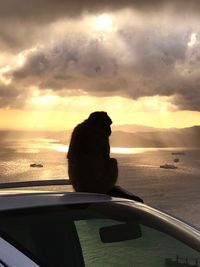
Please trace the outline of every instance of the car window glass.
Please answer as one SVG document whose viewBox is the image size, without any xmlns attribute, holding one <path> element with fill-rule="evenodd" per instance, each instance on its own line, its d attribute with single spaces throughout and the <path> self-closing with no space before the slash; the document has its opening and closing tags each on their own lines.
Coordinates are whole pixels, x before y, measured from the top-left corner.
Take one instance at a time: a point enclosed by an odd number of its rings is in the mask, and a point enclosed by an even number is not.
<svg viewBox="0 0 200 267">
<path fill-rule="evenodd" d="M 52 211 L 42 209 L 37 211 L 32 210 L 20 212 L 16 212 L 3 217 L 0 220 L 0 230 L 1 236 L 41 266 L 55 267 L 70 266 L 82 266 L 81 257 L 81 251 L 73 221 L 67 216 L 68 214 L 65 209 L 62 213 L 53 208 Z"/>
<path fill-rule="evenodd" d="M 125 240 L 117 242 L 103 243 L 100 236 L 99 231 L 102 227 L 118 224 L 119 222 L 111 220 L 101 219 L 95 220 L 84 220 L 75 222 L 81 244 L 86 267 L 114 266 L 135 266 L 150 267 L 179 266 L 178 263 L 186 264 L 182 266 L 200 266 L 200 256 L 198 252 L 172 237 L 166 234 L 146 226 L 140 224 L 141 230 L 141 236 L 132 240 Z"/>
<path fill-rule="evenodd" d="M 174 227 L 172 233 L 168 228 L 167 233 L 161 232 L 166 230 L 166 223 L 164 228 L 162 222 L 159 218 L 151 220 L 151 215 L 145 216 L 143 212 L 139 212 L 130 206 L 122 203 L 106 202 L 107 203 L 85 204 L 81 204 L 40 208 L 34 208 L 14 211 L 0 212 L 0 236 L 6 240 L 30 258 L 41 266 L 50 267 L 60 267 L 67 266 L 71 267 L 92 266 L 133 266 L 150 267 L 173 266 L 174 262 L 190 262 L 195 266 L 196 262 L 200 263 L 198 248 L 194 249 L 184 243 L 184 234 L 174 237 Z"/>
<path fill-rule="evenodd" d="M 7 267 L 4 263 L 0 262 L 0 267 Z"/>
</svg>

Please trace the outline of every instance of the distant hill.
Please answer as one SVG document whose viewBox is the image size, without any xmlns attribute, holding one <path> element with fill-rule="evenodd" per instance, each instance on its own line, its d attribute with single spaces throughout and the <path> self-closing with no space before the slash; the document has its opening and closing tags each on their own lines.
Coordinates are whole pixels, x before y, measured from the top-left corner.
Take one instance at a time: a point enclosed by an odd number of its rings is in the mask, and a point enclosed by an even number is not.
<svg viewBox="0 0 200 267">
<path fill-rule="evenodd" d="M 65 143 L 69 140 L 71 135 L 71 131 L 36 131 L 10 130 L 0 130 L 0 143 L 5 141 L 8 140 L 28 139 L 44 138 L 48 139 L 52 139 L 59 142 Z"/>
<path fill-rule="evenodd" d="M 200 147 L 200 126 L 197 126 L 179 129 L 175 128 L 164 129 L 160 129 L 138 125 L 120 125 L 112 127 L 112 134 L 110 138 L 110 142 L 111 146 L 118 147 L 185 147 Z M 67 131 L 59 131 L 55 132 L 51 131 L 0 131 L 0 143 L 10 139 L 20 139 L 29 138 L 27 139 L 44 138 L 51 139 L 64 144 L 68 144 L 70 140 L 71 132 L 73 131 L 69 130 Z M 125 129 L 132 129 L 132 132 L 126 132 Z M 117 129 L 124 129 L 122 130 L 115 130 Z"/>
<path fill-rule="evenodd" d="M 143 132 L 127 133 L 128 132 L 119 131 L 113 132 L 110 141 L 111 145 L 117 147 L 121 147 L 119 146 L 126 147 L 200 147 L 200 126 L 194 126 L 194 127 L 179 129 L 169 129 L 166 131 L 159 131 L 161 130 L 147 132 L 147 131 Z"/>
<path fill-rule="evenodd" d="M 123 125 L 113 125 L 112 128 L 113 131 L 121 131 L 130 133 L 141 132 L 155 132 L 160 131 L 164 132 L 174 130 L 174 131 L 178 129 L 176 128 L 158 128 L 141 125 L 135 124 L 125 124 Z"/>
</svg>

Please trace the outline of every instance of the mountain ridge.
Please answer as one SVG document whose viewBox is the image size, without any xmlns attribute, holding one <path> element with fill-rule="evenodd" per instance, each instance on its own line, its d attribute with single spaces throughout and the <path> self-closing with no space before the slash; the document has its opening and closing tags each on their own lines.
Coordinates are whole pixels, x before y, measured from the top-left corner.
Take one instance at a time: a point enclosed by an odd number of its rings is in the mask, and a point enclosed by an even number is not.
<svg viewBox="0 0 200 267">
<path fill-rule="evenodd" d="M 110 137 L 110 142 L 111 146 L 120 147 L 182 147 L 200 147 L 200 126 L 196 125 L 191 127 L 179 128 L 170 128 L 164 129 L 143 126 L 137 125 L 133 125 L 132 129 L 139 129 L 135 132 L 129 132 L 122 130 L 113 130 L 116 129 L 123 129 L 123 125 L 117 128 L 115 127 L 112 128 L 112 133 Z M 25 139 L 27 138 L 33 140 L 37 138 L 43 138 L 50 139 L 49 142 L 54 141 L 60 143 L 68 144 L 70 140 L 72 130 L 60 131 L 14 131 L 0 130 L 0 144 L 6 140 L 15 139 Z M 128 127 L 124 127 L 126 129 Z"/>
<path fill-rule="evenodd" d="M 136 133 L 129 132 L 117 131 L 113 132 L 111 138 L 110 137 L 110 142 L 112 146 L 118 146 L 122 145 L 124 147 L 200 147 L 200 126 L 192 126 L 194 127 L 189 127 L 181 129 L 173 129 L 166 131 L 168 132 L 163 131 L 143 132 L 134 132 Z"/>
</svg>

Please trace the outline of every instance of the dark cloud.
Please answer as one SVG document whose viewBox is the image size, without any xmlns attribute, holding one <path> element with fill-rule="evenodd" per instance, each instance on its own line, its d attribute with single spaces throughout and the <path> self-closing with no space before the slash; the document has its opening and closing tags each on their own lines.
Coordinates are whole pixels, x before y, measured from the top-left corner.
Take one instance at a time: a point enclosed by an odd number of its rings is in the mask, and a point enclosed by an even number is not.
<svg viewBox="0 0 200 267">
<path fill-rule="evenodd" d="M 84 12 L 94 12 L 110 10 L 115 10 L 128 7 L 140 9 L 144 10 L 148 9 L 152 9 L 152 5 L 154 10 L 167 3 L 171 2 L 173 1 L 160 1 L 156 0 L 152 1 L 145 0 L 147 1 L 131 0 L 133 1 L 125 0 L 115 0 L 111 1 L 103 0 L 100 1 L 96 0 L 67 1 L 65 0 L 42 0 L 44 1 L 36 0 L 9 0 L 5 1 L 0 1 L 0 14 L 1 18 L 16 18 L 22 20 L 32 20 L 36 22 L 39 21 L 47 21 L 58 18 L 63 17 L 71 17 L 78 16 Z M 178 3 L 187 1 L 182 1 L 175 1 Z M 195 7 L 197 4 L 195 2 Z"/>
<path fill-rule="evenodd" d="M 0 108 L 11 108 L 9 107 L 16 108 L 21 108 L 23 107 L 27 96 L 27 92 L 23 92 L 25 91 L 18 88 L 17 88 L 13 85 L 6 85 L 0 82 Z"/>
<path fill-rule="evenodd" d="M 36 0 L 8 0 L 0 2 L 0 17 L 13 17 L 22 19 L 35 20 L 38 18 L 41 20 L 47 20 L 58 17 L 65 16 L 74 16 L 79 15 L 83 12 L 98 12 L 104 10 L 115 10 L 125 8 L 131 8 L 144 11 L 151 10 L 156 11 L 162 8 L 168 8 L 172 12 L 179 13 L 183 14 L 183 12 L 187 14 L 191 12 L 194 13 L 198 12 L 200 8 L 200 4 L 198 0 L 149 0 L 116 0 L 109 1 L 105 0 L 81 0 L 77 1 L 59 0 L 42 0 L 44 1 Z"/>
<path fill-rule="evenodd" d="M 42 25 L 39 27 L 29 22 L 24 22 L 19 20 L 13 19 L 4 19 L 0 18 L 0 51 L 3 52 L 18 53 L 36 43 L 39 38 L 44 34 Z"/>
<path fill-rule="evenodd" d="M 61 95 L 74 92 L 76 95 L 76 90 L 81 89 L 91 95 L 100 96 L 106 96 L 119 95 L 135 99 L 145 96 L 175 96 L 174 102 L 181 109 L 200 110 L 197 99 L 199 99 L 200 92 L 198 84 L 200 75 L 199 71 L 200 61 L 198 50 L 200 46 L 197 42 L 193 47 L 188 47 L 190 36 L 185 29 L 178 27 L 174 30 L 172 24 L 160 28 L 156 27 L 154 23 L 150 23 L 149 25 L 139 29 L 135 26 L 126 24 L 126 28 L 119 28 L 114 37 L 109 37 L 105 40 L 89 37 L 88 34 L 83 32 L 78 35 L 72 33 L 66 35 L 52 46 L 46 46 L 30 54 L 24 66 L 14 71 L 12 75 L 15 81 L 26 86 L 34 85 L 39 87 L 41 90 L 50 89 Z"/>
<path fill-rule="evenodd" d="M 26 98 L 23 87 L 27 90 L 32 85 L 37 86 L 42 90 L 50 89 L 60 96 L 80 93 L 80 89 L 90 95 L 101 96 L 109 96 L 118 95 L 135 99 L 145 96 L 174 96 L 174 103 L 181 109 L 200 110 L 199 102 L 200 94 L 199 86 L 200 68 L 200 44 L 198 38 L 200 32 L 199 23 L 200 1 L 190 0 L 156 0 L 152 1 L 132 0 L 115 0 L 111 1 L 83 0 L 79 1 L 53 0 L 8 0 L 0 2 L 0 51 L 9 51 L 14 54 L 39 44 L 38 49 L 29 53 L 26 57 L 26 62 L 22 67 L 18 67 L 6 74 L 12 79 L 14 87 L 0 85 L 0 95 L 1 99 L 6 98 L 5 102 L 1 101 L 0 105 L 14 105 L 14 99 L 18 98 L 22 103 Z M 71 18 L 77 23 L 81 16 L 87 12 L 96 14 L 110 11 L 117 16 L 117 30 L 109 35 L 102 33 L 92 34 L 86 29 L 80 27 L 79 31 L 68 28 L 59 35 L 54 35 L 52 24 Z M 188 43 L 193 32 L 198 33 L 195 42 L 189 48 Z M 134 20 L 134 14 L 137 14 L 138 24 Z M 127 8 L 129 9 L 129 13 L 122 13 Z"/>
<path fill-rule="evenodd" d="M 12 86 L 7 85 L 0 83 L 0 97 L 3 98 L 7 97 L 10 98 L 14 98 L 18 96 L 19 95 L 19 91 L 13 88 L 12 87 Z"/>
<path fill-rule="evenodd" d="M 114 0 L 110 1 L 104 0 L 81 0 L 77 1 L 59 0 L 8 0 L 4 1 L 0 1 L 0 48 L 2 51 L 8 49 L 14 52 L 24 49 L 30 45 L 36 43 L 39 38 L 45 34 L 45 28 L 51 23 L 58 20 L 70 18 L 76 18 L 87 12 L 89 13 L 110 12 L 110 11 L 114 12 L 123 9 L 128 8 L 142 13 L 146 16 L 151 16 L 152 13 L 156 16 L 170 14 L 173 16 L 180 16 L 187 20 L 188 15 L 190 17 L 199 16 L 200 8 L 200 2 L 197 0 L 133 0 Z"/>
</svg>

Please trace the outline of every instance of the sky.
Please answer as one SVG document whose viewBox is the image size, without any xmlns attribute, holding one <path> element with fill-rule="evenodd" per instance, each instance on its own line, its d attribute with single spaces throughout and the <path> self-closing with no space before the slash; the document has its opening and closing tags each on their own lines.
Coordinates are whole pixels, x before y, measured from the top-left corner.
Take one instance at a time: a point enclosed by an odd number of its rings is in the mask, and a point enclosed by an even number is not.
<svg viewBox="0 0 200 267">
<path fill-rule="evenodd" d="M 200 1 L 189 0 L 148 0 L 144 1 L 112 0 L 82 0 L 78 1 L 56 0 L 0 0 L 0 129 L 57 130 L 71 129 L 78 123 L 86 119 L 91 112 L 98 110 L 107 111 L 115 124 L 139 124 L 162 128 L 176 127 L 181 128 L 200 124 Z"/>
</svg>

